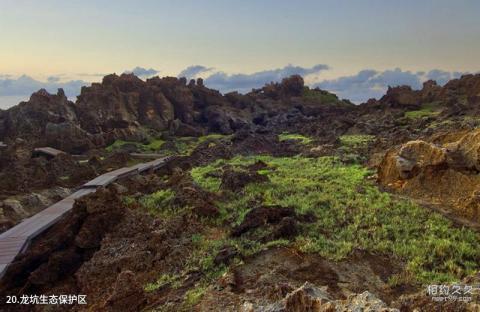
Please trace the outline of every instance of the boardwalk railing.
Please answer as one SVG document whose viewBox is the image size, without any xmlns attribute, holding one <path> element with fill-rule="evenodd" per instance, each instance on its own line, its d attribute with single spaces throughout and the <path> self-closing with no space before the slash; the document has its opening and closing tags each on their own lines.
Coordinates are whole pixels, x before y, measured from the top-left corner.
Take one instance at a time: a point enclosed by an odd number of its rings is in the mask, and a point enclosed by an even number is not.
<svg viewBox="0 0 480 312">
<path fill-rule="evenodd" d="M 119 169 L 103 174 L 81 186 L 78 190 L 69 196 L 25 220 L 0 235 L 0 279 L 4 276 L 10 264 L 15 260 L 16 256 L 24 252 L 28 247 L 32 240 L 58 221 L 68 212 L 73 208 L 75 200 L 81 197 L 94 192 L 100 187 L 104 187 L 117 180 L 125 177 L 137 174 L 150 170 L 156 170 L 167 162 L 170 157 L 164 157 L 145 163 Z"/>
</svg>

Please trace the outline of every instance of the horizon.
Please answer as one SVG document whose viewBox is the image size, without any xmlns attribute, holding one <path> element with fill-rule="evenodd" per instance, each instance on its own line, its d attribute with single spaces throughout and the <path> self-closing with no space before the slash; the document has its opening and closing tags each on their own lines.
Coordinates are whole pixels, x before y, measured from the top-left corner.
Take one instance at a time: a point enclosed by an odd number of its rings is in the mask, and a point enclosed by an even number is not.
<svg viewBox="0 0 480 312">
<path fill-rule="evenodd" d="M 32 94 L 42 89 L 44 89 L 51 94 L 56 94 L 59 89 L 63 89 L 64 85 L 60 84 L 51 86 L 46 85 L 41 86 L 30 94 L 26 95 L 14 95 L 0 96 L 0 110 L 6 110 L 15 106 L 23 102 L 28 102 Z M 325 89 L 321 89 L 319 85 L 312 86 L 306 85 L 312 88 L 319 88 L 322 90 L 326 90 L 336 95 L 339 99 L 351 101 L 353 103 L 358 105 L 366 103 L 370 99 L 378 99 L 384 95 L 385 95 L 386 91 L 379 96 L 370 98 L 361 102 L 355 102 L 348 98 L 343 98 L 334 92 Z M 434 79 L 425 79 L 421 81 L 422 83 L 429 80 L 435 81 L 438 85 L 442 86 L 452 80 L 460 78 L 465 74 L 471 74 L 469 73 L 458 73 L 458 77 L 454 75 L 450 77 L 452 79 L 445 80 L 445 77 L 441 77 L 442 80 L 440 82 Z M 388 85 L 386 88 L 400 86 L 408 86 L 415 90 L 420 90 L 421 88 L 406 84 L 399 84 L 397 85 Z M 144 81 L 154 76 L 146 77 L 138 76 L 132 71 L 126 71 L 121 74 L 134 74 L 138 78 Z M 80 95 L 80 90 L 81 86 L 79 86 L 79 93 L 70 97 L 66 92 L 67 99 L 75 103 L 78 95 Z M 280 80 L 276 81 L 267 82 L 263 85 L 257 86 L 260 88 L 269 83 L 274 82 L 280 82 Z M 98 81 L 93 81 L 92 83 L 98 82 L 101 83 L 104 76 Z M 177 76 L 177 78 L 188 78 L 184 76 Z M 155 75 L 161 78 L 169 77 L 167 76 L 161 76 Z M 229 92 L 224 92 L 223 92 L 219 90 L 223 95 Z M 250 90 L 242 93 L 247 93 L 254 90 Z M 87 84 L 84 86 L 91 86 L 91 84 Z M 31 79 L 31 77 L 25 76 L 26 78 Z M 237 91 L 239 90 L 231 90 L 230 92 Z M 117 75 L 116 73 L 112 73 L 113 75 Z M 204 77 L 196 77 L 200 79 Z M 68 84 L 65 85 L 70 88 Z"/>
<path fill-rule="evenodd" d="M 132 71 L 142 78 L 154 76 L 185 76 L 189 78 L 204 77 L 206 86 L 224 93 L 235 90 L 244 93 L 272 81 L 276 82 L 292 74 L 301 74 L 309 86 L 324 89 L 357 103 L 382 96 L 388 86 L 408 85 L 417 90 L 425 80 L 434 79 L 441 85 L 447 81 L 467 73 L 477 73 L 480 69 L 476 58 L 480 51 L 480 23 L 475 15 L 480 9 L 480 2 L 465 0 L 456 2 L 427 0 L 420 3 L 410 0 L 397 3 L 374 0 L 360 3 L 349 1 L 304 1 L 299 4 L 286 1 L 245 1 L 240 7 L 227 2 L 209 1 L 199 3 L 194 1 L 176 2 L 143 1 L 140 6 L 121 0 L 113 6 L 101 1 L 64 2 L 55 0 L 41 2 L 4 0 L 0 4 L 0 33 L 2 37 L 0 53 L 0 107 L 12 106 L 20 98 L 26 99 L 41 87 L 53 92 L 61 86 L 71 99 L 79 94 L 81 86 L 100 81 L 105 74 Z"/>
</svg>

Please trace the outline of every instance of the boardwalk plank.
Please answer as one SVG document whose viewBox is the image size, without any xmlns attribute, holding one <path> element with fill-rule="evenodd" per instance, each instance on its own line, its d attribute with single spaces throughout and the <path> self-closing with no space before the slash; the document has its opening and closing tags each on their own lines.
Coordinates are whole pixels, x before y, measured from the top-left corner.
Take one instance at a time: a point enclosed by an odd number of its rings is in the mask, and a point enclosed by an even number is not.
<svg viewBox="0 0 480 312">
<path fill-rule="evenodd" d="M 96 189 L 94 188 L 83 188 L 75 192 L 66 198 L 68 198 L 77 199 L 83 196 L 85 196 L 96 191 Z"/>
<path fill-rule="evenodd" d="M 105 186 L 111 183 L 117 179 L 117 178 L 118 177 L 106 174 L 105 174 L 102 175 L 90 181 L 83 185 L 85 187 L 100 187 Z"/>
<path fill-rule="evenodd" d="M 13 262 L 16 256 L 24 251 L 28 246 L 30 241 L 55 223 L 73 208 L 74 203 L 76 199 L 94 192 L 100 187 L 105 186 L 120 178 L 147 171 L 150 169 L 156 169 L 162 166 L 169 158 L 165 157 L 146 163 L 124 168 L 118 169 L 100 176 L 83 185 L 80 189 L 66 198 L 18 224 L 4 233 L 0 234 L 0 280 L 8 269 L 9 264 Z"/>
<path fill-rule="evenodd" d="M 61 154 L 65 154 L 65 152 L 49 147 L 39 147 L 41 148 L 36 148 L 34 149 L 34 153 L 40 154 L 44 154 L 50 156 L 55 157 Z"/>
<path fill-rule="evenodd" d="M 141 163 L 143 164 L 139 164 L 134 166 L 139 173 L 141 173 L 147 171 L 152 168 L 152 165 L 148 163 Z"/>
<path fill-rule="evenodd" d="M 112 171 L 107 173 L 106 175 L 117 176 L 115 177 L 119 178 L 135 174 L 137 173 L 137 169 L 133 166 L 131 167 L 123 168 Z"/>
</svg>

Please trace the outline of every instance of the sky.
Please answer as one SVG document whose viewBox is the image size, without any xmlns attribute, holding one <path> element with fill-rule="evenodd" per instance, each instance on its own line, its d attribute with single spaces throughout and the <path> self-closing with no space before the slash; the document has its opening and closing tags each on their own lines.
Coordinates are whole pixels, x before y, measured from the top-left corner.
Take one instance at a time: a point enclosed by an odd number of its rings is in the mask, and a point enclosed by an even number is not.
<svg viewBox="0 0 480 312">
<path fill-rule="evenodd" d="M 133 71 L 144 77 L 155 75 L 168 76 L 188 75 L 205 77 L 207 86 L 218 88 L 223 92 L 235 90 L 245 92 L 272 80 L 278 80 L 291 73 L 302 74 L 309 85 L 328 89 L 356 102 L 364 101 L 370 97 L 379 97 L 390 84 L 409 84 L 416 88 L 426 79 L 434 77 L 442 81 L 467 73 L 474 73 L 480 70 L 478 59 L 480 52 L 480 1 L 474 0 L 362 0 L 301 0 L 297 1 L 285 0 L 196 0 L 145 0 L 141 1 L 73 0 L 0 0 L 0 107 L 4 107 L 17 98 L 26 97 L 38 87 L 46 87 L 49 91 L 62 86 L 71 98 L 78 94 L 80 86 L 99 80 L 106 74 Z"/>
</svg>

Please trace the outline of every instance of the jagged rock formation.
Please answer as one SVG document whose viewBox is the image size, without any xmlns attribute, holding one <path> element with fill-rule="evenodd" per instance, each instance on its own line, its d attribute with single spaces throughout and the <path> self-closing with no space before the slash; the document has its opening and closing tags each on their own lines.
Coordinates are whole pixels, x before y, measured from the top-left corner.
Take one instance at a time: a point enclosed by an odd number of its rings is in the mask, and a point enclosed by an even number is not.
<svg viewBox="0 0 480 312">
<path fill-rule="evenodd" d="M 261 162 L 239 168 L 225 166 L 211 175 L 219 179 L 218 193 L 207 191 L 195 183 L 189 168 L 240 155 L 303 156 L 338 156 L 337 151 L 348 152 L 340 137 L 345 134 L 373 134 L 376 138 L 360 151 L 366 159 L 377 153 L 379 162 L 371 162 L 378 170 L 379 182 L 385 187 L 403 195 L 448 208 L 471 221 L 480 221 L 479 170 L 480 130 L 471 130 L 476 123 L 470 121 L 479 115 L 480 75 L 467 75 L 442 87 L 429 80 L 420 91 L 405 87 L 390 88 L 384 98 L 356 106 L 325 91 L 306 88 L 300 76 L 294 76 L 242 95 L 238 93 L 221 94 L 204 86 L 202 80 L 190 81 L 169 77 L 143 81 L 132 75 L 108 75 L 102 82 L 83 89 L 76 103 L 70 102 L 60 90 L 55 96 L 39 90 L 29 101 L 7 111 L 0 111 L 0 141 L 6 141 L 9 146 L 0 152 L 0 188 L 9 198 L 0 198 L 0 229 L 7 226 L 3 216 L 23 218 L 24 195 L 14 194 L 19 188 L 25 193 L 37 188 L 74 187 L 87 176 L 128 161 L 128 154 L 93 151 L 118 139 L 142 141 L 149 135 L 166 135 L 174 146 L 176 136 L 197 136 L 210 132 L 233 134 L 227 138 L 199 143 L 188 156 L 175 158 L 162 173 L 134 178 L 77 201 L 71 215 L 55 226 L 24 255 L 0 289 L 44 293 L 69 292 L 87 294 L 93 310 L 106 311 L 135 310 L 168 306 L 177 311 L 180 303 L 190 298 L 200 310 L 236 311 L 242 304 L 246 311 L 395 311 L 387 306 L 401 307 L 393 300 L 412 289 L 389 286 L 389 278 L 402 271 L 401 260 L 385 255 L 356 252 L 348 260 L 337 262 L 327 261 L 315 254 L 301 254 L 294 248 L 270 248 L 251 257 L 242 255 L 242 248 L 229 242 L 238 238 L 269 242 L 297 237 L 315 216 L 296 212 L 292 206 L 266 205 L 260 197 L 249 202 L 249 209 L 236 223 L 222 222 L 222 228 L 209 227 L 203 220 L 223 216 L 217 198 L 245 191 L 247 183 L 268 183 L 272 179 L 257 172 L 267 165 Z M 179 266 L 197 247 L 199 232 L 202 236 L 228 238 L 208 259 L 216 266 L 227 266 L 229 270 L 208 285 L 198 285 L 203 273 L 196 268 L 178 271 Z M 50 159 L 31 157 L 32 146 L 49 145 L 69 152 L 95 155 L 88 161 L 80 164 L 67 154 Z M 317 146 L 279 140 L 278 134 L 285 131 L 309 135 Z M 160 190 L 158 201 L 148 208 L 139 203 Z M 421 306 L 423 299 L 407 298 L 403 307 Z M 171 201 L 174 211 L 162 211 L 163 200 Z M 299 288 L 307 280 L 318 285 L 326 285 L 324 290 L 307 283 Z M 365 189 L 354 189 L 361 196 Z M 146 291 L 153 284 L 154 292 Z M 196 293 L 200 286 L 203 296 Z"/>
<path fill-rule="evenodd" d="M 305 312 L 303 311 L 320 312 L 351 311 L 380 312 L 398 312 L 398 309 L 390 308 L 383 302 L 372 294 L 367 291 L 360 294 L 353 294 L 344 300 L 332 300 L 327 291 L 321 289 L 310 283 L 307 282 L 299 288 L 291 292 L 282 300 L 276 303 L 266 307 L 259 307 L 255 308 L 253 305 L 248 303 L 244 304 L 243 311 L 248 312 Z"/>
<path fill-rule="evenodd" d="M 407 142 L 399 147 L 393 148 L 386 153 L 379 167 L 378 178 L 380 183 L 398 192 L 417 198 L 427 200 L 434 203 L 442 203 L 452 207 L 457 214 L 471 220 L 478 222 L 480 221 L 479 179 L 478 174 L 480 167 L 479 162 L 480 130 L 474 130 L 462 136 L 458 141 L 446 143 L 442 145 L 437 145 L 420 140 Z"/>
<path fill-rule="evenodd" d="M 96 147 L 104 146 L 118 139 L 124 139 L 142 141 L 149 132 L 157 133 L 166 132 L 180 136 L 198 136 L 208 132 L 228 134 L 247 126 L 257 123 L 266 123 L 268 119 L 294 109 L 307 114 L 318 113 L 319 108 L 301 99 L 304 88 L 303 79 L 299 76 L 288 77 L 281 83 L 271 84 L 248 95 L 231 93 L 224 96 L 217 91 L 206 88 L 201 80 L 187 84 L 185 79 L 179 79 L 172 77 L 161 78 L 155 77 L 144 81 L 130 73 L 119 76 L 113 74 L 105 77 L 101 83 L 94 83 L 89 87 L 83 87 L 76 103 L 69 101 L 61 89 L 55 96 L 42 89 L 32 95 L 30 100 L 8 110 L 0 112 L 0 139 L 7 142 L 17 138 L 23 138 L 35 145 L 49 145 L 72 153 L 82 153 Z"/>
</svg>

